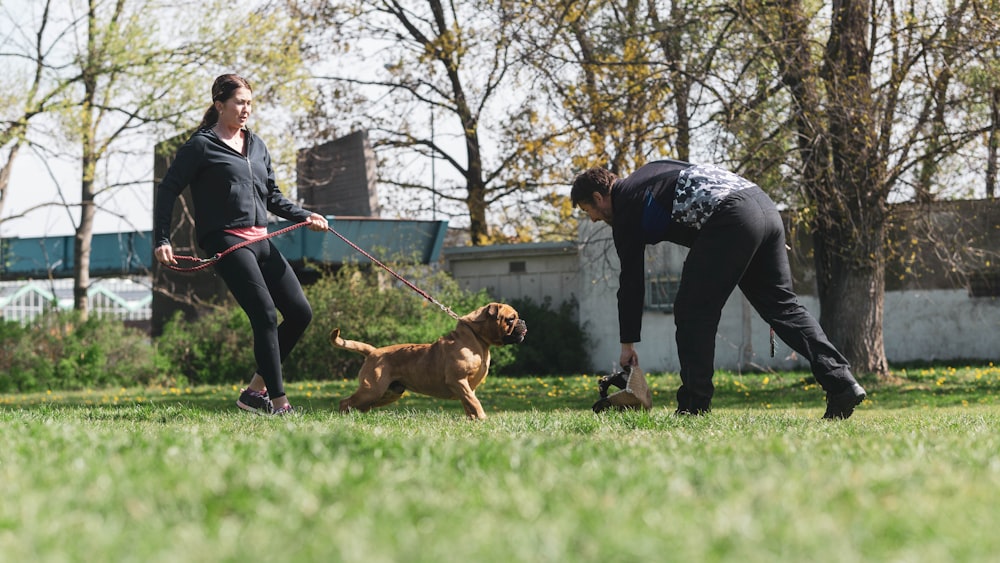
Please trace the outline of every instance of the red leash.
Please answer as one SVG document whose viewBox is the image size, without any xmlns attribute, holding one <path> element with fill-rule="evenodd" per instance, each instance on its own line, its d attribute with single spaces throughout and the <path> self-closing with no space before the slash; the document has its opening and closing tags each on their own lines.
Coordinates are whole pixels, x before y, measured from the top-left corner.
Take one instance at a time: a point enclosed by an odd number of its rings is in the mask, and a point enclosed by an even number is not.
<svg viewBox="0 0 1000 563">
<path fill-rule="evenodd" d="M 242 247 L 286 233 L 309 224 L 308 222 L 302 222 L 271 233 L 259 239 L 249 240 L 237 244 L 210 258 L 202 259 L 191 256 L 174 255 L 175 259 L 199 263 L 195 266 L 187 268 L 167 264 L 163 265 L 178 272 L 192 272 L 200 270 L 212 265 L 226 255 Z M 455 312 L 400 275 L 332 228 L 328 226 L 327 230 L 338 237 L 351 247 L 393 276 L 398 280 L 430 302 L 437 306 L 456 320 L 460 318 Z"/>
<path fill-rule="evenodd" d="M 258 239 L 246 240 L 231 247 L 222 252 L 216 254 L 212 257 L 203 259 L 191 256 L 179 255 L 174 255 L 174 259 L 194 262 L 198 263 L 196 266 L 188 268 L 176 266 L 169 264 L 164 264 L 164 266 L 172 270 L 182 272 L 192 272 L 200 270 L 212 265 L 228 254 L 238 249 L 260 241 L 272 238 L 309 224 L 308 222 L 303 222 L 276 231 Z"/>
<path fill-rule="evenodd" d="M 413 284 L 352 242 L 331 227 L 328 226 L 327 230 L 337 236 L 347 244 L 370 260 L 430 302 L 437 306 L 443 311 L 456 320 L 460 318 L 453 310 L 438 301 L 430 295 Z"/>
</svg>

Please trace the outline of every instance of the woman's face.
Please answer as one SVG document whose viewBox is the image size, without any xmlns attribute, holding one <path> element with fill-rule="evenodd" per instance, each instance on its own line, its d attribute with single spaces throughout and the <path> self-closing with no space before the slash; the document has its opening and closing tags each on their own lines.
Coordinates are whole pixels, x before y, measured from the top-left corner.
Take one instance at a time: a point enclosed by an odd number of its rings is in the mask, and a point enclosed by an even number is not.
<svg viewBox="0 0 1000 563">
<path fill-rule="evenodd" d="M 215 102 L 216 109 L 219 111 L 219 124 L 232 129 L 242 128 L 246 123 L 252 111 L 252 94 L 249 89 L 241 87 L 233 91 L 233 95 L 224 102 Z"/>
</svg>

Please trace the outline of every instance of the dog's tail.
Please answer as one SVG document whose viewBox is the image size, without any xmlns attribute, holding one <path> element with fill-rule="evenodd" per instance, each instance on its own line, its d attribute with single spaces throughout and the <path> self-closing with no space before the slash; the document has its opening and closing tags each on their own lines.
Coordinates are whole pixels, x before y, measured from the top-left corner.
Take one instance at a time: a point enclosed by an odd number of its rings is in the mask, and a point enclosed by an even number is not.
<svg viewBox="0 0 1000 563">
<path fill-rule="evenodd" d="M 330 341 L 333 346 L 362 354 L 366 356 L 370 355 L 376 348 L 369 344 L 351 340 L 346 340 L 340 337 L 340 328 L 334 328 L 331 332 L 329 336 Z"/>
</svg>

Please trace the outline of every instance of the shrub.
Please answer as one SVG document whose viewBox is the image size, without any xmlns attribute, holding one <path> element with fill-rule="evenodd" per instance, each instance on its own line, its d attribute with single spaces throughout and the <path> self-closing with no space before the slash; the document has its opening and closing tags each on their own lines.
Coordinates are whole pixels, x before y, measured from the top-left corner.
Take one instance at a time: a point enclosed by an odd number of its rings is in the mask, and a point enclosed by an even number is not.
<svg viewBox="0 0 1000 563">
<path fill-rule="evenodd" d="M 287 378 L 326 379 L 354 378 L 364 358 L 356 353 L 333 348 L 328 341 L 331 329 L 339 328 L 345 338 L 367 342 L 377 347 L 404 342 L 431 343 L 455 328 L 455 320 L 407 286 L 386 273 L 352 265 L 343 267 L 336 273 L 323 276 L 320 280 L 305 289 L 314 312 L 313 323 L 285 364 Z M 491 301 L 485 292 L 472 293 L 461 289 L 448 274 L 423 266 L 390 266 L 403 277 L 439 301 L 448 305 L 459 317 Z"/>
<path fill-rule="evenodd" d="M 0 322 L 0 392 L 22 392 L 143 385 L 159 382 L 161 367 L 147 336 L 138 330 L 127 327 L 118 319 L 92 316 L 86 321 L 81 321 L 78 312 L 53 311 L 40 316 L 31 323 L 23 326 L 15 322 Z"/>
<path fill-rule="evenodd" d="M 170 378 L 195 385 L 245 382 L 253 373 L 255 365 L 252 346 L 252 329 L 244 311 L 232 300 L 228 306 L 215 307 L 200 315 L 196 321 L 186 321 L 180 312 L 164 325 L 163 331 L 156 343 L 158 352 L 167 362 Z"/>
<path fill-rule="evenodd" d="M 590 347 L 586 335 L 576 320 L 578 305 L 575 299 L 561 303 L 557 309 L 553 309 L 551 298 L 546 297 L 540 305 L 529 298 L 511 299 L 510 303 L 527 323 L 528 333 L 524 343 L 518 346 L 503 348 L 504 352 L 512 352 L 510 361 L 498 366 L 496 372 L 509 376 L 540 375 L 560 375 L 580 373 L 588 369 Z"/>
</svg>

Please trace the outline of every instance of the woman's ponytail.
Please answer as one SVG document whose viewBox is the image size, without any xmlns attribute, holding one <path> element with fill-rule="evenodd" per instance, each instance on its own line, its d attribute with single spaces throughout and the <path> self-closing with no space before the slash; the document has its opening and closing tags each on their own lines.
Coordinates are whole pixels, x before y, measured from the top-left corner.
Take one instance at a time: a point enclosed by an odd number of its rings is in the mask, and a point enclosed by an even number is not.
<svg viewBox="0 0 1000 563">
<path fill-rule="evenodd" d="M 213 103 L 205 112 L 198 129 L 204 129 L 213 127 L 218 122 L 219 116 L 219 112 Z"/>
</svg>

